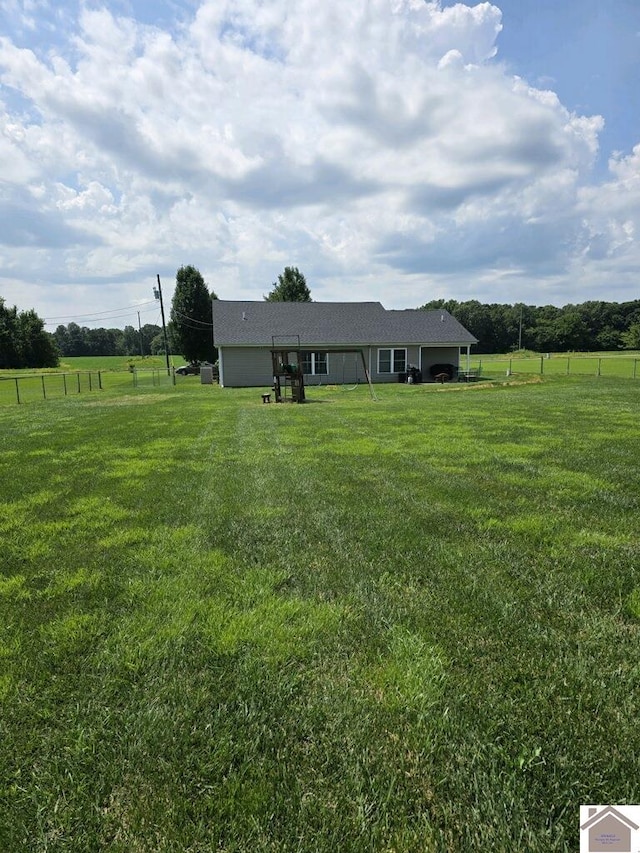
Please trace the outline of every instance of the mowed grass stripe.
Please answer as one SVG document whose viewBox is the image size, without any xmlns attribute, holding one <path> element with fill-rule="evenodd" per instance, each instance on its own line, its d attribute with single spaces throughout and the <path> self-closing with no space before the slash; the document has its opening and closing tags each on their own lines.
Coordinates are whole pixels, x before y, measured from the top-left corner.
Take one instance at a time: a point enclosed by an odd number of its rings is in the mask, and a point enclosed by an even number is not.
<svg viewBox="0 0 640 853">
<path fill-rule="evenodd" d="M 628 383 L 570 380 L 495 389 L 384 388 L 374 404 L 364 390 L 313 389 L 309 406 L 262 406 L 255 392 L 187 387 L 30 407 L 30 418 L 14 410 L 0 415 L 15 441 L 0 460 L 3 485 L 2 647 L 3 693 L 2 800 L 10 820 L 0 823 L 0 846 L 15 850 L 575 850 L 579 802 L 637 802 L 638 552 L 638 438 L 633 416 L 638 394 Z"/>
</svg>

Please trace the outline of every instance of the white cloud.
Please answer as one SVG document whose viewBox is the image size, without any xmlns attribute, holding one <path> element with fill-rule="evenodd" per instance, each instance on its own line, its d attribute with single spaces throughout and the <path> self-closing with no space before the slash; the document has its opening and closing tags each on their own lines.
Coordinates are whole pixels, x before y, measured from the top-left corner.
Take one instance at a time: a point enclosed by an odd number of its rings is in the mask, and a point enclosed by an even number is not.
<svg viewBox="0 0 640 853">
<path fill-rule="evenodd" d="M 4 111 L 0 116 L 0 157 L 2 181 L 11 184 L 23 185 L 36 176 L 39 171 L 32 162 L 28 154 L 24 149 L 27 134 L 22 124 L 16 121 Z"/>
<path fill-rule="evenodd" d="M 586 186 L 579 189 L 576 213 L 582 215 L 581 241 L 573 265 L 586 276 L 627 285 L 630 299 L 637 298 L 637 282 L 640 269 L 640 246 L 638 239 L 640 220 L 640 143 L 627 157 L 617 154 L 609 160 L 610 179 L 600 186 Z"/>
<path fill-rule="evenodd" d="M 6 209 L 14 224 L 4 235 L 7 276 L 2 294 L 23 304 L 27 285 L 54 270 L 51 280 L 65 284 L 128 281 L 137 293 L 157 270 L 171 277 L 182 263 L 196 263 L 220 296 L 262 297 L 284 264 L 297 264 L 307 275 L 315 299 L 380 298 L 388 307 L 419 304 L 435 294 L 463 298 L 468 293 L 495 302 L 490 281 L 517 300 L 525 287 L 546 302 L 545 288 L 554 299 L 571 298 L 577 268 L 585 289 L 608 288 L 607 276 L 616 274 L 622 299 L 637 257 L 639 152 L 612 158 L 609 181 L 597 186 L 591 176 L 603 119 L 569 113 L 554 93 L 510 76 L 495 58 L 502 26 L 500 9 L 491 4 L 443 6 L 420 0 L 359 0 L 318 4 L 313 0 L 217 0 L 200 3 L 192 19 L 168 30 L 116 15 L 105 8 L 84 9 L 66 39 L 43 50 L 20 47 L 18 39 L 0 38 L 0 96 L 4 96 L 0 141 Z M 94 298 L 107 305 L 111 288 L 101 287 Z M 41 253 L 20 249 L 40 245 Z"/>
</svg>

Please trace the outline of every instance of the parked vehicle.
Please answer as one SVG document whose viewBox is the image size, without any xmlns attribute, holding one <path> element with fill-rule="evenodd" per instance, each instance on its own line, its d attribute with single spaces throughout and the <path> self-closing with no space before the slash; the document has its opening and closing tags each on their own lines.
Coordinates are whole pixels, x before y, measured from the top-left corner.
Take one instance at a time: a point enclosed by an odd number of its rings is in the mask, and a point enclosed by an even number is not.
<svg viewBox="0 0 640 853">
<path fill-rule="evenodd" d="M 190 363 L 191 364 L 184 365 L 176 369 L 175 372 L 178 375 L 200 375 L 200 364 Z"/>
<path fill-rule="evenodd" d="M 202 362 L 193 362 L 179 367 L 174 370 L 177 375 L 200 375 L 202 367 L 209 367 L 213 368 L 213 377 L 217 382 L 218 376 L 218 366 L 208 361 Z"/>
</svg>

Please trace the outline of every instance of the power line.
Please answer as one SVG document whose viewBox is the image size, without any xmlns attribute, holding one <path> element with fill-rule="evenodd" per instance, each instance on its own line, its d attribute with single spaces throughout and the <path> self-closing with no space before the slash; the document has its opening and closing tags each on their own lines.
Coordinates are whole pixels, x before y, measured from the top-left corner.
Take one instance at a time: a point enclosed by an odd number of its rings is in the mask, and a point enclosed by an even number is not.
<svg viewBox="0 0 640 853">
<path fill-rule="evenodd" d="M 101 318 L 108 319 L 119 316 L 125 316 L 130 313 L 139 310 L 140 306 L 154 304 L 156 300 L 148 300 L 134 305 L 111 309 L 99 312 L 90 312 L 77 315 L 63 315 L 51 317 L 44 321 L 46 325 L 51 325 L 53 320 L 63 320 L 86 319 L 91 322 Z M 91 318 L 95 318 L 93 321 Z"/>
<path fill-rule="evenodd" d="M 186 320 L 200 325 L 206 327 L 213 327 L 213 323 L 199 320 L 197 318 L 193 318 L 186 315 L 182 314 L 174 309 L 173 308 L 173 313 L 184 320 Z M 198 328 L 196 327 L 190 327 L 193 328 Z"/>
<path fill-rule="evenodd" d="M 211 325 L 205 326 L 201 326 L 203 325 L 198 326 L 188 322 L 181 321 L 179 324 L 181 328 L 186 328 L 197 331 L 210 332 L 212 327 Z"/>
<path fill-rule="evenodd" d="M 104 328 L 104 324 L 110 321 L 116 321 L 125 318 L 132 318 L 135 313 L 136 312 L 128 311 L 127 312 L 100 318 L 96 318 L 80 319 L 81 324 L 87 323 L 92 325 L 98 323 L 98 324 L 102 323 L 102 328 Z M 44 321 L 44 325 L 52 327 L 60 325 L 71 325 L 69 324 L 61 323 L 59 321 L 50 322 Z M 153 313 L 153 309 L 148 309 L 138 312 L 146 315 Z M 79 318 L 83 317 L 83 315 L 79 315 Z"/>
<path fill-rule="evenodd" d="M 157 300 L 147 300 L 134 306 L 130 306 L 98 312 L 88 313 L 77 315 L 62 315 L 44 320 L 44 325 L 57 325 L 56 321 L 65 320 L 69 321 L 78 320 L 84 320 L 92 323 L 130 316 L 133 312 L 151 313 L 155 310 L 151 308 L 141 310 L 141 306 L 148 305 L 155 305 Z M 213 323 L 197 319 L 181 313 L 174 310 L 174 313 L 182 320 L 182 325 L 193 330 L 202 331 L 213 328 Z"/>
<path fill-rule="evenodd" d="M 186 323 L 181 323 L 180 325 L 182 329 L 183 328 L 201 332 L 210 332 L 210 329 L 204 328 L 201 326 L 196 326 Z"/>
</svg>

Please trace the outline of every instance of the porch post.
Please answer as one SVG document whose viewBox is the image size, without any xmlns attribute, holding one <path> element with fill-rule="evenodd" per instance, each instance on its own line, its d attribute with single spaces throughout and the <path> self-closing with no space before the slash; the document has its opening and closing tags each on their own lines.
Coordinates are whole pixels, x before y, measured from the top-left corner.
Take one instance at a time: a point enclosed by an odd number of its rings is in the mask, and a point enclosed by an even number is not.
<svg viewBox="0 0 640 853">
<path fill-rule="evenodd" d="M 223 358 L 223 348 L 219 346 L 218 351 L 218 361 L 219 379 L 219 383 L 220 387 L 224 387 L 224 381 Z"/>
</svg>

